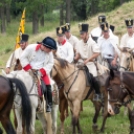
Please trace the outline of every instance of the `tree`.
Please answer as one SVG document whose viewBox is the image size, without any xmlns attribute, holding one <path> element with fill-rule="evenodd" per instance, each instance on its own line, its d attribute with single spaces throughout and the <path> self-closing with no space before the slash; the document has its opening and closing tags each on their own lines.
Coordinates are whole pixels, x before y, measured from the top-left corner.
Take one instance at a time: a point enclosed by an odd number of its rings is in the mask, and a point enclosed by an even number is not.
<svg viewBox="0 0 134 134">
<path fill-rule="evenodd" d="M 61 2 L 60 7 L 60 25 L 63 25 L 64 23 L 64 2 Z"/>
<path fill-rule="evenodd" d="M 66 22 L 69 23 L 70 23 L 70 18 L 71 6 L 71 0 L 66 0 Z"/>
</svg>

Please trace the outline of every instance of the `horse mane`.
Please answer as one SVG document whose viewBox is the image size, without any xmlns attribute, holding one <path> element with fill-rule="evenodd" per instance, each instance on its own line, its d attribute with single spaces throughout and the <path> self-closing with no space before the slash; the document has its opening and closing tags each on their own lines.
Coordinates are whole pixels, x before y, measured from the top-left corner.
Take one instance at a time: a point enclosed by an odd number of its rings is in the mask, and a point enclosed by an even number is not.
<svg viewBox="0 0 134 134">
<path fill-rule="evenodd" d="M 66 68 L 68 66 L 68 62 L 65 60 L 61 58 L 55 58 L 55 60 L 57 60 L 62 68 Z"/>
</svg>

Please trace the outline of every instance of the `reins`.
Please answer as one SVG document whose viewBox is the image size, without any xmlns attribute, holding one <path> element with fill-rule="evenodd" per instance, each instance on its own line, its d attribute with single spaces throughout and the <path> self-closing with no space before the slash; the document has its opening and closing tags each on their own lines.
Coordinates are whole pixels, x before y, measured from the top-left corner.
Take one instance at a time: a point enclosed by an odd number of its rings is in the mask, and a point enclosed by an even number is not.
<svg viewBox="0 0 134 134">
<path fill-rule="evenodd" d="M 68 95 L 72 87 L 76 80 L 78 76 L 79 72 L 81 69 L 77 69 L 76 71 L 74 66 L 74 71 L 68 76 L 62 80 L 60 81 L 63 81 L 68 80 L 72 75 L 73 77 L 73 73 L 74 75 L 77 71 L 77 75 L 76 73 L 74 80 L 73 78 L 73 81 L 67 90 L 68 91 L 65 91 L 66 94 L 69 101 Z M 58 72 L 57 68 L 55 66 L 54 64 L 54 66 L 53 66 L 56 71 Z M 57 63 L 56 65 L 59 66 Z"/>
</svg>

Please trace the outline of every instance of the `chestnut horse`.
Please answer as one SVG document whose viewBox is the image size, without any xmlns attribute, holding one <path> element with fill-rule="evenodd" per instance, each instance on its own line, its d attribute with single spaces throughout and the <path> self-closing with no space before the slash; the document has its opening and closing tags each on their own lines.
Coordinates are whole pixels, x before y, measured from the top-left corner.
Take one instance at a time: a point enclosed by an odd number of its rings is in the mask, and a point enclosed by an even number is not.
<svg viewBox="0 0 134 134">
<path fill-rule="evenodd" d="M 11 123 L 10 118 L 9 119 L 11 109 L 13 104 L 14 96 L 15 98 L 15 93 L 16 93 L 18 89 L 21 95 L 22 101 L 21 100 L 22 106 L 22 114 L 26 123 L 26 132 L 30 134 L 30 130 L 31 116 L 31 106 L 28 94 L 27 95 L 27 90 L 23 82 L 18 79 L 14 78 L 7 78 L 0 75 L 0 121 L 5 130 L 7 134 L 16 134 L 16 133 Z M 0 134 L 2 134 L 2 130 L 0 128 Z"/>
<path fill-rule="evenodd" d="M 98 82 L 94 80 L 96 79 L 93 77 L 90 78 L 91 82 L 91 86 L 89 87 L 86 86 L 86 80 L 85 75 L 83 70 L 79 69 L 74 65 L 73 64 L 69 64 L 67 61 L 60 59 L 56 59 L 51 73 L 51 77 L 57 82 L 58 82 L 56 78 L 57 76 L 63 82 L 64 86 L 64 92 L 66 98 L 67 98 L 72 114 L 72 116 L 73 134 L 77 133 L 76 132 L 76 126 L 80 134 L 82 133 L 81 127 L 80 129 L 79 118 L 80 110 L 81 106 L 81 102 L 86 99 L 91 99 L 95 107 L 95 114 L 93 120 L 94 125 L 96 128 L 97 119 L 100 109 L 102 105 L 100 102 L 93 101 L 93 98 L 94 92 L 89 93 L 91 90 L 92 84 L 97 85 L 98 85 Z M 105 89 L 103 88 L 103 93 L 105 101 L 105 115 L 101 129 L 102 132 L 104 129 L 105 122 L 108 114 L 106 109 L 107 103 L 107 96 L 105 92 Z M 106 83 L 104 82 L 109 75 L 108 73 L 107 76 L 103 76 L 99 82 Z M 103 87 L 104 86 L 102 84 L 101 87 Z M 99 79 L 98 77 L 97 79 Z"/>
</svg>

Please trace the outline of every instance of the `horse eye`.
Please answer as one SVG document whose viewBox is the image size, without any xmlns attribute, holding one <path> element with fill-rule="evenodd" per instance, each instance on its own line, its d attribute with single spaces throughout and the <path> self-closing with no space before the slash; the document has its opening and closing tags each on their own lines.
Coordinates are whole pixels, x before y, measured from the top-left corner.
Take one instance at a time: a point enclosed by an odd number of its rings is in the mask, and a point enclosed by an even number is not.
<svg viewBox="0 0 134 134">
<path fill-rule="evenodd" d="M 127 58 L 127 60 L 128 62 L 130 58 Z"/>
</svg>

